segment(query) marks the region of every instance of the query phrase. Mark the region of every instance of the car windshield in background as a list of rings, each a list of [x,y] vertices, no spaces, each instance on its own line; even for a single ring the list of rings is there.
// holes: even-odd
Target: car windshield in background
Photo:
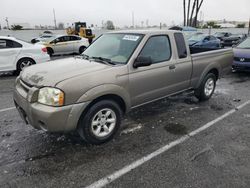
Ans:
[[[245,40],[237,46],[237,48],[246,49],[250,49],[250,38],[248,38]]]
[[[100,37],[91,45],[84,51],[83,55],[86,57],[97,59],[95,58],[98,57],[98,59],[109,59],[111,62],[119,64],[126,64],[137,46],[140,42],[143,37],[143,35],[139,34],[114,34],[110,33],[112,34],[105,34]]]
[[[192,36],[189,40],[190,41],[199,41],[204,40],[202,39],[206,36],[203,34],[196,34]]]

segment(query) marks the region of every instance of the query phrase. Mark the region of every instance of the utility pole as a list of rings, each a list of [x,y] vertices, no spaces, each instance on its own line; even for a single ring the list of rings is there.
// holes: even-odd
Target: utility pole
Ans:
[[[54,19],[55,29],[57,29],[56,19],[55,10],[54,8],[53,11]]]
[[[8,17],[5,18],[5,19],[7,26],[8,31],[10,28],[9,29],[9,24]]]
[[[132,10],[132,27],[135,28],[134,21],[134,12]]]

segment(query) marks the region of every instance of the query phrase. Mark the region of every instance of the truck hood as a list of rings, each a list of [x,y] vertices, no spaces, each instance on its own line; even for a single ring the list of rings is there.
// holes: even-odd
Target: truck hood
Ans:
[[[49,86],[56,86],[56,84],[67,79],[68,79],[81,75],[90,73],[94,73],[98,71],[110,68],[110,66],[108,65],[86,60],[80,58],[74,57],[70,58],[51,61],[44,63],[28,67],[23,70],[20,76],[21,80],[30,85],[38,87]]]

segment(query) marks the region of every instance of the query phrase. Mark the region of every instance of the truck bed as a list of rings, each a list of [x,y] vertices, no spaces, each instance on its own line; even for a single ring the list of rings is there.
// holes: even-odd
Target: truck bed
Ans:
[[[204,75],[202,75],[202,72],[205,73],[207,72],[206,69],[208,70],[212,68],[210,67],[215,67],[219,70],[218,75],[219,79],[222,75],[227,73],[231,70],[231,66],[233,62],[233,52],[231,48],[227,49],[221,48],[223,49],[218,49],[210,50],[192,54],[191,55],[192,60],[193,64],[193,70],[191,82],[191,85],[195,88],[201,79]]]

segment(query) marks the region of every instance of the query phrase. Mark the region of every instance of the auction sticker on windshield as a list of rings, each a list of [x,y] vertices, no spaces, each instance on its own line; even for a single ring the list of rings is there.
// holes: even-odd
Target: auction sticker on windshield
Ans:
[[[139,36],[131,35],[126,35],[123,37],[123,41],[124,40],[137,41],[140,37]]]

